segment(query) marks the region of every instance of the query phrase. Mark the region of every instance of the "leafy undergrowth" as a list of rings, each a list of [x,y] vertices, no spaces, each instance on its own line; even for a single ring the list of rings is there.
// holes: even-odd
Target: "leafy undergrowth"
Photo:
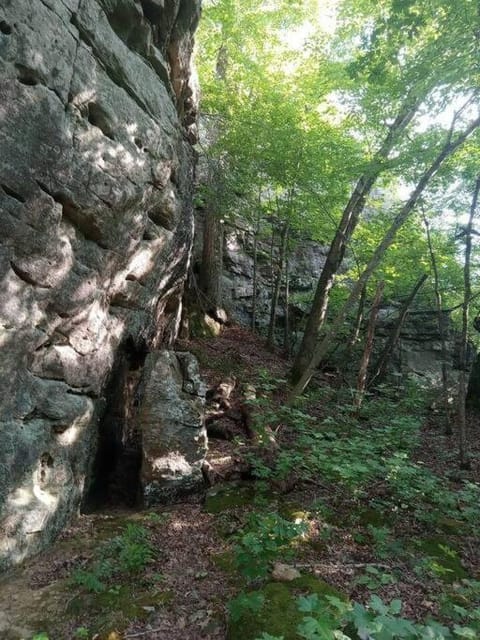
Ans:
[[[171,640],[208,638],[212,640],[336,640],[395,640],[480,639],[480,491],[478,481],[478,448],[474,450],[472,472],[457,471],[454,438],[442,435],[440,419],[426,409],[431,400],[425,392],[411,385],[395,389],[384,387],[365,401],[360,416],[355,416],[349,391],[324,384],[292,408],[285,405],[285,362],[263,348],[260,339],[234,326],[217,339],[201,339],[181,346],[197,353],[211,388],[228,376],[238,378],[232,404],[242,402],[242,384],[255,385],[257,399],[248,401],[254,437],[238,428],[232,441],[211,440],[209,458],[216,482],[201,504],[186,504],[150,513],[87,517],[70,538],[74,550],[68,559],[61,542],[56,555],[30,568],[30,584],[47,590],[57,581],[66,594],[58,617],[43,628],[49,640],[77,638]],[[475,445],[473,421],[470,441]]]
[[[427,409],[432,399],[427,392],[410,383],[398,388],[383,387],[365,401],[359,416],[355,412],[350,391],[323,386],[292,408],[284,403],[282,373],[270,363],[267,370],[248,371],[248,379],[257,389],[257,400],[250,401],[257,435],[255,448],[245,438],[237,437],[235,455],[248,459],[255,482],[254,489],[241,484],[215,490],[207,502],[207,510],[224,516],[216,524],[231,545],[230,555],[220,554],[217,561],[230,573],[233,584],[244,586],[230,603],[227,637],[231,640],[265,638],[329,638],[387,640],[396,638],[441,640],[480,637],[480,571],[479,555],[480,489],[478,482],[478,455],[473,455],[473,472],[458,472],[454,437],[447,438],[441,432],[441,416],[433,416]],[[302,578],[280,583],[271,582],[271,570],[276,560],[300,569]],[[276,445],[274,452],[266,433],[275,433]],[[255,349],[253,361],[257,363],[261,350]],[[307,586],[296,582],[304,579],[313,581]],[[475,443],[472,423],[471,441]],[[326,593],[319,585],[327,585]]]

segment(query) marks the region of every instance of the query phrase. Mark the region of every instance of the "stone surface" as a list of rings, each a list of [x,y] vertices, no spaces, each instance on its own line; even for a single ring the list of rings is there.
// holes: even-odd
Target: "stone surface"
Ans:
[[[429,386],[441,386],[442,351],[437,314],[435,310],[417,310],[413,309],[408,315],[402,328],[399,340],[393,354],[390,372],[416,378],[419,382]],[[445,336],[448,360],[447,365],[451,382],[455,382],[457,378],[459,362],[459,344],[460,335],[454,328],[449,313],[445,312],[443,316],[443,331]],[[380,309],[376,333],[378,338],[377,343],[377,351],[389,335],[398,317],[400,305],[391,306]],[[470,366],[474,356],[474,348],[470,343],[467,357]]]
[[[50,542],[77,508],[90,472],[97,439],[96,424],[106,412],[105,392],[120,346],[131,342],[131,351],[154,348],[172,341],[179,326],[181,295],[192,243],[193,224],[191,198],[193,155],[188,139],[195,137],[195,84],[189,68],[193,34],[199,15],[199,2],[183,0],[4,0],[0,7],[0,378],[2,393],[0,411],[0,568],[16,562]]]
[[[142,447],[143,455],[141,473],[141,482],[146,506],[167,502],[181,495],[204,487],[202,465],[206,451],[206,432],[204,424],[204,405],[206,388],[199,376],[198,363],[192,354],[169,351],[160,351],[148,355],[146,361],[140,386],[141,402],[136,420],[142,435]]]
[[[249,231],[238,225],[231,225],[225,221],[225,239],[223,255],[223,271],[221,284],[222,292],[222,304],[225,308],[228,317],[249,327],[251,323],[253,294],[253,236]],[[297,302],[302,295],[309,301],[313,296],[315,286],[325,261],[327,248],[312,241],[302,240],[294,249],[289,259],[290,287],[291,302],[290,309],[291,329],[294,335],[300,328],[299,321],[308,307]],[[270,314],[271,292],[272,280],[270,271],[269,242],[259,242],[257,254],[258,258],[257,289],[257,328],[263,331],[268,325]],[[277,311],[279,333],[281,333],[284,319],[284,310],[281,298]],[[199,212],[197,219],[197,237],[201,239],[202,217]],[[196,248],[197,259],[199,259],[201,249],[200,242]],[[220,322],[224,322],[223,318],[217,317]]]
[[[282,582],[289,582],[297,579],[301,577],[301,573],[294,567],[290,565],[278,562],[274,566],[272,573],[272,578],[277,581]]]

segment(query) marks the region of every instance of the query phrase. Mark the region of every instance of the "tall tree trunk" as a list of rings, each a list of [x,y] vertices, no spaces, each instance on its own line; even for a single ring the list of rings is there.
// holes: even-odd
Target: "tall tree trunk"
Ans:
[[[363,320],[365,303],[366,299],[366,285],[362,290],[360,295],[359,300],[357,307],[357,313],[355,319],[353,330],[347,344],[345,360],[348,362],[352,354],[353,349],[359,338],[361,327]]]
[[[442,306],[442,298],[437,264],[428,221],[424,213],[423,217],[425,226],[431,264],[434,276],[434,290],[438,328],[441,346],[441,369],[442,391],[442,399],[444,410],[444,419],[445,435],[451,435],[453,433],[450,419],[449,394],[449,385],[447,361],[448,355],[443,319]]]
[[[220,230],[220,226],[217,216],[211,207],[207,207],[205,214],[203,237],[202,259],[200,269],[200,287],[206,299],[207,310],[220,306],[220,275],[218,249]]]
[[[285,260],[285,287],[284,316],[285,320],[284,325],[284,349],[286,357],[290,357],[290,316],[289,312],[290,296],[290,280],[289,257],[289,253],[288,242]]]
[[[378,384],[384,380],[387,370],[388,365],[391,359],[394,350],[398,342],[402,328],[407,317],[410,308],[418,292],[428,277],[428,274],[423,274],[416,283],[414,287],[400,309],[399,316],[383,349],[378,359],[373,368],[371,377],[368,383],[370,387],[374,382]]]
[[[461,337],[459,370],[458,415],[459,451],[459,461],[461,469],[470,469],[470,463],[467,438],[466,416],[467,364],[468,331],[469,313],[471,294],[471,274],[472,234],[473,220],[475,215],[480,189],[480,175],[476,182],[467,226],[465,230],[465,250],[464,273],[464,299],[462,307],[462,332]]]
[[[450,157],[453,153],[480,125],[480,116],[470,123],[470,125],[453,140],[453,128],[457,116],[455,116],[452,126],[445,142],[437,156],[428,169],[424,171],[414,190],[407,201],[401,208],[382,240],[375,250],[368,264],[352,290],[348,298],[321,342],[313,347],[308,363],[291,392],[290,400],[302,392],[310,380],[316,368],[325,356],[329,350],[352,307],[357,301],[363,288],[380,263],[386,251],[392,243],[398,231],[407,219],[430,180],[436,173],[446,158]]]
[[[290,373],[290,377],[293,383],[298,383],[308,365],[326,316],[330,291],[336,274],[343,260],[346,248],[357,225],[364,208],[366,200],[379,175],[384,171],[385,162],[399,138],[411,121],[416,112],[420,102],[416,97],[408,96],[403,104],[384,141],[371,163],[368,171],[361,176],[344,210],[343,214],[327,255],[326,261],[319,279],[301,344]]]
[[[258,212],[253,235],[253,264],[252,287],[253,287],[252,294],[252,307],[251,328],[253,332],[256,327],[257,296],[257,281],[258,259],[258,239],[260,224],[260,213]],[[261,194],[259,194],[259,202],[261,198]]]
[[[289,223],[285,222],[281,230],[280,240],[279,255],[276,274],[274,279],[271,304],[270,317],[267,340],[267,346],[273,349],[274,343],[274,334],[276,323],[276,315],[281,285],[286,252],[288,237]]]
[[[363,354],[360,364],[357,380],[357,391],[354,403],[357,414],[361,406],[365,392],[367,377],[368,366],[372,350],[374,338],[374,334],[379,308],[384,287],[384,281],[380,281],[377,285],[377,288],[370,314],[367,332],[367,337]]]

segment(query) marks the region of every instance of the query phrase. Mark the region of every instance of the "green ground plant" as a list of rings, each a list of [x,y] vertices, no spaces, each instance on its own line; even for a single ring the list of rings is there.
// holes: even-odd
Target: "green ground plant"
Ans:
[[[99,548],[90,566],[86,569],[76,569],[71,577],[72,584],[79,586],[89,592],[100,593],[108,591],[113,594],[120,589],[119,585],[115,584],[115,580],[121,580],[124,575],[138,575],[154,557],[153,547],[149,541],[149,534],[147,529],[136,524],[128,524],[122,534],[114,537]]]
[[[235,564],[240,573],[249,580],[263,578],[267,575],[272,563],[279,558],[287,559],[293,555],[293,544],[306,530],[305,523],[295,523],[285,519],[276,513],[272,512],[264,514],[251,513],[243,531],[239,534],[234,550]]]
[[[434,620],[429,620],[422,625],[401,616],[402,600],[394,599],[388,605],[377,595],[373,594],[366,606],[357,602],[347,603],[331,596],[325,596],[330,608],[315,595],[299,598],[298,603],[299,610],[307,614],[298,628],[298,635],[306,640],[355,640],[359,638],[369,638],[373,640],[437,640],[474,639],[478,638],[480,615],[480,609],[470,612],[462,611],[463,619],[468,618],[469,625],[455,624],[450,628]],[[331,613],[334,608],[335,614]]]
[[[265,394],[261,399],[261,418],[268,424],[283,424],[296,436],[288,441],[288,448],[280,448],[273,460],[263,456],[251,458],[255,474],[267,489],[269,483],[293,474],[301,481],[319,483],[325,491],[308,509],[327,527],[338,521],[338,506],[343,504],[341,517],[357,542],[370,547],[376,557],[387,560],[392,557],[418,567],[424,577],[434,583],[440,607],[439,620],[428,619],[421,623],[402,616],[402,602],[397,598],[386,604],[376,592],[401,581],[395,572],[384,571],[369,563],[364,571],[353,583],[367,589],[366,603],[345,601],[335,596],[312,593],[298,598],[301,620],[296,628],[284,631],[282,627],[258,629],[254,640],[269,638],[303,638],[307,640],[356,640],[360,637],[375,640],[471,640],[480,637],[480,601],[477,581],[467,579],[455,541],[474,532],[480,515],[480,487],[474,482],[459,482],[453,484],[417,459],[421,438],[421,425],[425,415],[425,398],[422,390],[410,385],[407,395],[399,398],[398,391],[384,387],[380,393],[366,397],[359,422],[339,393],[336,398],[330,393],[323,407],[323,416],[313,419],[305,407],[276,406]],[[277,515],[255,513],[238,538],[235,552],[237,569],[250,580],[264,579],[273,560],[294,549],[292,542],[302,534],[289,523],[280,521]],[[262,590],[248,593],[242,592],[230,605],[230,620],[243,622],[248,614],[259,621],[267,613],[270,617],[274,600],[265,599]],[[398,536],[397,525],[406,521],[414,523],[423,536],[408,541]],[[330,530],[327,540],[335,539]]]
[[[415,452],[419,445],[421,424],[425,413],[425,397],[422,404],[420,390],[410,385],[406,398],[398,399],[397,391],[383,389],[381,395],[370,396],[363,405],[361,423],[352,418],[350,410],[341,404],[330,405],[328,414],[319,421],[300,408],[285,406],[277,408],[266,398],[262,398],[262,419],[268,424],[286,424],[297,436],[287,449],[280,450],[274,464],[268,464],[260,457],[250,459],[255,477],[263,480],[282,479],[293,473],[300,479],[309,480],[321,478],[358,500],[368,495],[372,484],[383,483],[385,495],[374,504],[385,515],[395,517],[402,513],[412,516],[427,529],[436,527],[439,519],[451,519],[461,523],[464,531],[471,530],[480,516],[480,488],[477,484],[465,481],[460,488],[453,489],[441,478],[423,464],[415,460]],[[345,399],[340,397],[336,399],[341,402]]]

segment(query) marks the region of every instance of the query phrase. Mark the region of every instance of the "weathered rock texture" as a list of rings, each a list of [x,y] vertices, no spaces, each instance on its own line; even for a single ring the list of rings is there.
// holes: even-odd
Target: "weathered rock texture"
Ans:
[[[391,374],[396,374],[400,376],[412,376],[429,386],[441,386],[442,352],[442,347],[436,310],[423,310],[412,310],[408,315],[401,331],[399,340],[394,350],[389,370]],[[454,327],[449,312],[443,312],[442,319],[448,360],[447,365],[451,382],[456,381],[458,372],[460,349],[460,334]],[[380,312],[376,331],[377,339],[377,350],[389,336],[397,320],[400,306],[384,307]],[[470,365],[474,356],[473,347],[470,343],[467,356]]]
[[[190,77],[191,36],[199,17],[199,4],[193,0],[3,0],[0,7],[0,308],[1,349],[0,364],[1,401],[0,452],[0,567],[18,561],[50,540],[78,507],[96,446],[96,423],[106,413],[106,389],[122,347],[127,370],[135,370],[138,354],[172,341],[180,316],[180,299],[192,242],[193,221],[190,204],[193,162],[189,141],[195,137],[195,94]]]
[[[253,251],[253,236],[251,231],[243,226],[241,219],[237,226],[226,221],[223,254],[223,268],[221,282],[222,303],[231,319],[248,326],[251,322],[253,303],[253,274],[254,270]],[[300,328],[300,320],[308,308],[308,303],[313,296],[315,286],[325,261],[327,248],[312,241],[302,239],[297,244],[289,258],[290,312],[293,332]],[[257,298],[256,321],[257,328],[261,331],[265,331],[269,321],[272,287],[272,279],[270,259],[270,244],[266,238],[258,243],[257,258]],[[198,262],[201,258],[201,242],[203,222],[203,211],[197,213],[197,243],[195,252]],[[277,311],[277,323],[281,333],[284,320],[284,300],[282,291]]]
[[[143,396],[137,420],[138,426],[142,434],[142,457],[141,478],[145,504],[150,505],[169,501],[203,485],[202,464],[206,450],[206,432],[204,424],[204,405],[206,388],[200,378],[197,361],[191,354],[168,351],[162,351],[147,355],[141,392]]]

